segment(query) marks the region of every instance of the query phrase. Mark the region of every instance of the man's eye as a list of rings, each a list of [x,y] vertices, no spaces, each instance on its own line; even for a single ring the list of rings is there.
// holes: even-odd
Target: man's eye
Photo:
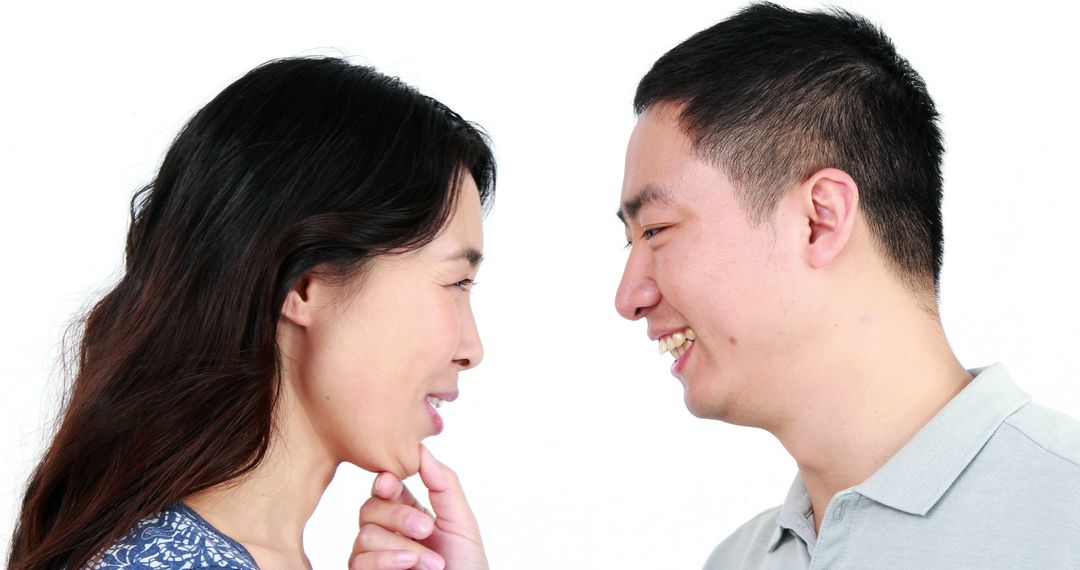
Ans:
[[[642,238],[646,240],[646,241],[652,238],[658,233],[667,227],[658,227],[656,228],[650,228],[642,230]],[[624,248],[628,248],[632,247],[632,239],[627,238]]]
[[[467,278],[462,280],[453,284],[456,286],[462,290],[468,292],[476,285],[476,282],[472,279]]]
[[[651,228],[643,230],[642,235],[644,239],[649,240],[665,228],[661,227],[659,228]]]

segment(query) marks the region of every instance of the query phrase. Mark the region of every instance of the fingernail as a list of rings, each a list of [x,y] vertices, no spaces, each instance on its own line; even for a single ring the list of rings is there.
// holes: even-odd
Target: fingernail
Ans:
[[[420,558],[421,565],[426,569],[431,570],[443,570],[445,566],[445,563],[441,557],[430,553],[423,553]]]
[[[419,515],[410,515],[406,521],[406,528],[415,535],[425,535],[432,530],[432,522],[426,517]]]

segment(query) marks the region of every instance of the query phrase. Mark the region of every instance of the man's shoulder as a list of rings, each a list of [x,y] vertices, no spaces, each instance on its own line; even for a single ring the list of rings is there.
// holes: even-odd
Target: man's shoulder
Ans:
[[[257,568],[244,548],[223,534],[181,503],[174,505],[141,520],[124,536],[102,552],[90,566],[95,570],[140,570],[149,569],[162,570],[206,568],[211,569],[256,570]]]
[[[931,515],[943,520],[968,520],[967,530],[974,532],[976,527],[984,530],[984,536],[1010,527],[1014,533],[1027,537],[1028,546],[1040,545],[1045,550],[1061,544],[1057,536],[1073,536],[1080,531],[1080,497],[1075,490],[1080,489],[1080,423],[1076,419],[1038,404],[1028,403],[1004,420],[957,480]]]
[[[1048,459],[1061,461],[1074,467],[1080,476],[1080,420],[1037,403],[1029,403],[1007,418],[1002,424],[1016,432],[1047,455]]]
[[[776,506],[762,512],[743,524],[724,540],[713,550],[704,567],[705,570],[724,568],[746,567],[748,562],[761,556],[767,551],[770,542],[778,528],[778,519],[782,506]]]

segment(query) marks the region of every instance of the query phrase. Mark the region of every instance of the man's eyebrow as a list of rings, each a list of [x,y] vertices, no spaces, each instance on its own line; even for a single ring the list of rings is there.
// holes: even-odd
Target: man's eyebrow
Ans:
[[[616,212],[616,216],[622,221],[624,225],[628,225],[628,219],[634,218],[641,209],[648,205],[656,203],[668,204],[672,203],[672,195],[667,189],[651,185],[647,185],[634,197],[624,201],[620,209]]]
[[[474,268],[478,267],[482,262],[484,258],[483,253],[474,248],[467,247],[445,256],[444,261],[448,261],[467,260],[470,266]]]

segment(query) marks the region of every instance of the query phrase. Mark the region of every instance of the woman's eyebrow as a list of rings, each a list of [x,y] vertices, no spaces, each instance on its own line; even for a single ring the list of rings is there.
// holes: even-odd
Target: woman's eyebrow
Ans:
[[[467,247],[452,253],[444,258],[444,261],[455,261],[463,259],[468,261],[469,265],[474,268],[478,267],[482,262],[484,258],[483,254],[477,248]]]

